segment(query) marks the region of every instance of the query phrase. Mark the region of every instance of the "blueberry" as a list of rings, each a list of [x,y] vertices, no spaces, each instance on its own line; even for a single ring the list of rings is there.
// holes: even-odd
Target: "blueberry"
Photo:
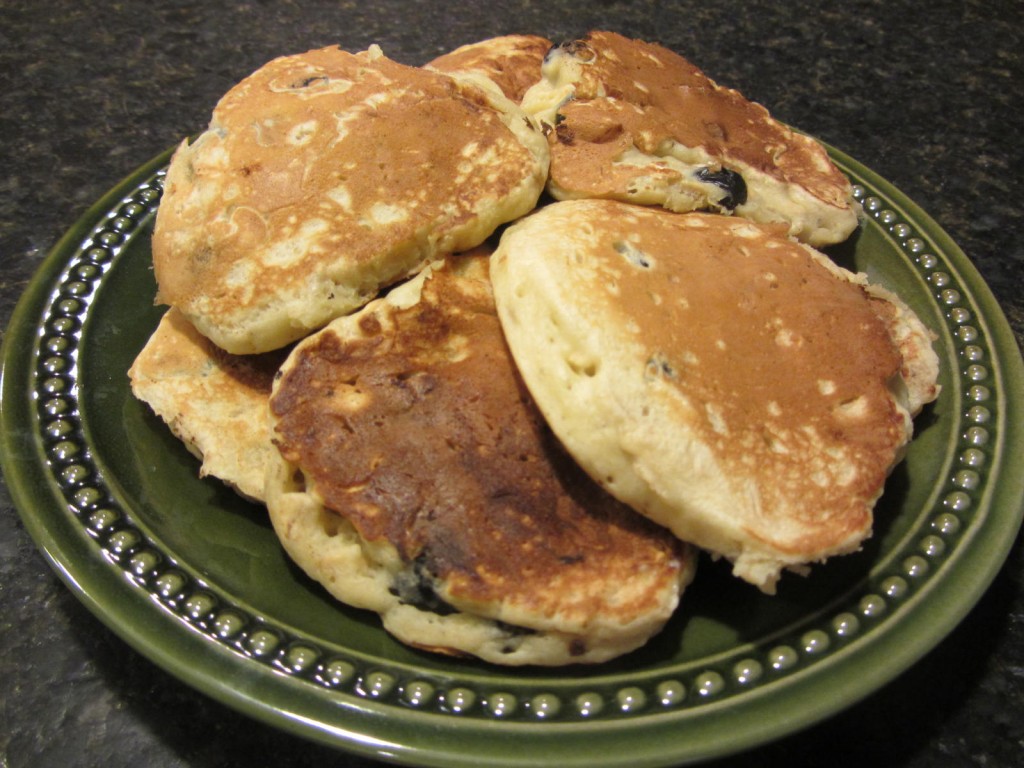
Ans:
[[[733,210],[747,201],[747,188],[743,177],[738,173],[724,167],[716,171],[706,167],[698,170],[696,176],[700,181],[712,184],[722,189],[726,193],[716,204],[724,209]]]

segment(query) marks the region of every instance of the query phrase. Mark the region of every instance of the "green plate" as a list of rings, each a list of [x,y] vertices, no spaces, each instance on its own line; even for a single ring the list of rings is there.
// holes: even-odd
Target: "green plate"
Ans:
[[[126,370],[158,322],[149,237],[168,155],[155,158],[99,201],[51,252],[20,303],[4,338],[1,416],[3,472],[28,531],[71,590],[129,644],[189,684],[259,720],[350,751],[405,763],[440,766],[678,764],[746,749],[821,720],[882,686],[939,642],[975,603],[1000,568],[1021,523],[1024,477],[1010,463],[1024,452],[1024,378],[1019,352],[995,300],[968,260],[932,219],[884,180],[838,151],[832,156],[852,179],[867,216],[858,235],[831,255],[901,294],[937,333],[936,347],[943,363],[941,397],[917,419],[918,435],[878,505],[876,533],[862,552],[816,567],[810,578],[786,577],[776,597],[766,597],[730,576],[726,567],[705,560],[674,621],[643,650],[594,668],[512,670],[417,652],[392,641],[372,615],[337,604],[286,560],[262,509],[197,476],[197,463],[151,413],[130,395]]]

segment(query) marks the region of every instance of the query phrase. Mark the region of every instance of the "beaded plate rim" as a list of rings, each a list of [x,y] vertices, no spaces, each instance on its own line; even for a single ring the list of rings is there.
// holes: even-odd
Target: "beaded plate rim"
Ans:
[[[39,548],[77,596],[135,648],[205,693],[259,718],[309,738],[362,753],[423,765],[486,764],[510,759],[499,743],[529,733],[532,747],[516,741],[519,764],[530,765],[558,754],[563,765],[617,761],[629,744],[633,762],[652,765],[737,751],[820,719],[878,688],[936,644],[976,602],[1001,565],[1020,526],[1024,483],[1002,472],[1004,456],[1024,449],[1020,429],[1022,365],[1004,317],[970,262],[930,217],[878,175],[831,147],[832,157],[852,179],[868,225],[878,228],[904,262],[905,275],[929,295],[941,324],[937,346],[949,370],[946,398],[956,406],[957,445],[950,446],[920,525],[915,525],[859,591],[837,608],[763,647],[739,648],[694,662],[632,676],[601,672],[559,680],[519,677],[515,671],[483,675],[454,667],[448,676],[337,649],[335,644],[293,634],[225,597],[154,542],[107,486],[107,469],[83,435],[78,374],[84,329],[96,292],[155,214],[170,149],[140,168],[95,204],[53,249],[16,309],[4,340],[0,424],[3,428],[3,470],[22,519]],[[827,703],[812,702],[825,672],[866,666],[879,667],[870,674],[848,677]],[[126,599],[172,638],[162,641],[129,621],[118,600]],[[894,652],[892,636],[913,623],[922,633]],[[235,670],[248,680],[242,687],[213,679],[211,670]],[[959,589],[937,609],[937,593],[948,590],[951,572],[958,575]],[[197,652],[206,658],[194,667],[185,655]],[[970,576],[963,580],[964,561],[970,559]]]

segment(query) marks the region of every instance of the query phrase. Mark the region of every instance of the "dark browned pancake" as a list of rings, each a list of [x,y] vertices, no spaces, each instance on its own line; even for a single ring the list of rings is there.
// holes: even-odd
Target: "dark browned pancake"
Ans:
[[[574,464],[549,431],[518,376],[507,351],[491,297],[486,256],[454,258],[352,316],[340,319],[298,346],[283,367],[270,404],[282,462],[268,480],[268,504],[275,529],[293,560],[343,602],[379,612],[387,629],[406,643],[442,652],[470,654],[502,664],[555,664],[602,661],[638,647],[664,626],[693,570],[691,550],[608,495]]]

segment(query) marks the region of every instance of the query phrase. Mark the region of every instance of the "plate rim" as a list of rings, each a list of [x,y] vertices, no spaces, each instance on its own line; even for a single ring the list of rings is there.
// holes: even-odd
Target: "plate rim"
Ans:
[[[452,729],[438,728],[440,715],[407,707],[395,718],[395,706],[322,687],[269,670],[203,635],[159,603],[148,599],[140,586],[96,564],[102,553],[74,516],[68,516],[63,494],[45,465],[47,460],[39,434],[26,441],[23,426],[32,420],[32,361],[22,353],[26,343],[40,337],[43,309],[54,293],[56,280],[84,238],[137,186],[167,164],[174,146],[136,169],[89,207],[47,254],[15,307],[4,333],[0,374],[0,463],[14,506],[40,552],[76,597],[117,635],[151,661],[208,696],[250,716],[294,734],[370,757],[422,765],[483,765],[492,763],[531,765],[556,753],[565,765],[596,765],[592,750],[580,750],[573,734],[597,738],[602,732],[631,747],[631,763],[660,766],[667,760],[695,761],[740,751],[796,730],[776,697],[767,717],[759,700],[770,694],[789,700],[823,693],[828,683],[812,664],[738,699],[628,718],[553,722],[443,718]],[[984,308],[985,333],[998,360],[1001,383],[999,481],[988,487],[985,509],[1001,515],[971,531],[973,550],[956,561],[972,564],[969,580],[931,579],[927,596],[934,605],[935,593],[946,598],[939,612],[899,605],[894,613],[903,611],[903,634],[923,622],[928,640],[892,649],[892,643],[861,642],[835,663],[867,665],[870,671],[847,685],[839,702],[832,695],[815,704],[813,716],[798,718],[801,729],[824,719],[883,686],[943,640],[981,597],[1003,565],[1024,519],[1024,478],[1008,478],[1004,469],[1010,447],[1024,448],[1021,409],[1024,399],[1024,371],[1016,342],[1000,306],[973,264],[932,217],[885,179],[836,148],[827,147],[834,160],[879,193],[905,217],[923,226],[936,248],[957,268],[956,284],[971,291],[973,306]],[[686,719],[690,741],[682,753],[676,739],[652,739]],[[249,679],[241,687],[212,672],[241,663]],[[494,754],[503,742],[512,743],[525,732],[540,745],[527,750],[517,741],[515,753]],[[288,711],[278,705],[282,696],[305,699],[310,711]],[[135,622],[139,599],[147,606],[144,623]],[[716,712],[711,726],[693,713]],[[57,514],[41,508],[47,499],[62,509]],[[755,728],[748,723],[751,710],[762,715]],[[407,723],[427,725],[417,734]],[[185,631],[166,633],[168,623]]]

